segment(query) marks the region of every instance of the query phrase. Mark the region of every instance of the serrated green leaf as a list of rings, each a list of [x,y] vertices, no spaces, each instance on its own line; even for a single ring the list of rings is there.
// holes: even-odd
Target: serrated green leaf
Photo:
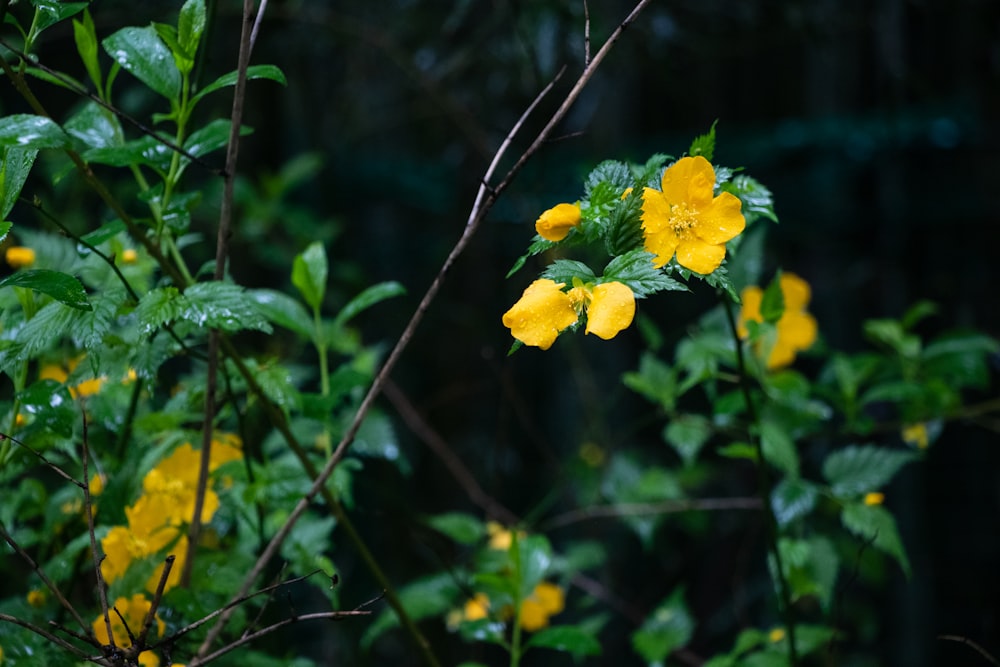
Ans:
[[[8,221],[2,221],[0,224],[0,242],[6,239],[9,232],[12,227],[12,223]]]
[[[571,625],[563,625],[554,627],[546,628],[532,635],[525,645],[528,648],[546,648],[563,651],[579,656],[601,655],[601,646],[592,633]]]
[[[813,484],[803,479],[782,479],[774,488],[771,495],[771,503],[773,512],[779,528],[784,528],[794,521],[809,514],[814,508],[819,495],[818,488]]]
[[[618,197],[627,188],[632,186],[634,180],[631,170],[628,165],[622,162],[613,160],[607,160],[597,165],[588,175],[584,182],[585,193],[589,198],[593,190],[603,184],[610,186],[610,191],[616,191]]]
[[[603,236],[606,248],[609,254],[613,256],[620,255],[638,247],[642,247],[644,235],[641,222],[642,188],[633,188],[631,192],[623,199],[615,192],[603,231]]]
[[[264,79],[275,81],[283,85],[287,84],[286,78],[279,68],[273,65],[268,65],[254,65],[247,68],[247,80]],[[234,71],[221,76],[206,86],[192,97],[192,105],[196,103],[206,95],[222,88],[235,85],[237,81],[237,72]]]
[[[38,150],[11,146],[2,146],[0,150],[1,161],[0,166],[0,220],[6,220],[18,198],[34,163]]]
[[[0,287],[13,286],[23,287],[46,294],[70,307],[81,310],[91,310],[86,292],[79,280],[74,277],[61,272],[42,269],[30,269],[17,272],[0,281]]]
[[[82,311],[69,307],[58,301],[53,301],[44,306],[17,331],[17,341],[21,347],[18,354],[20,359],[30,359],[35,357],[39,352],[48,348],[60,340],[62,336],[76,324],[79,315]]]
[[[91,80],[99,90],[102,86],[102,78],[98,60],[98,47],[96,31],[92,18],[88,10],[84,10],[82,21],[73,20],[74,39],[78,52]]]
[[[482,521],[472,515],[460,512],[452,512],[428,517],[426,520],[429,526],[447,536],[459,544],[472,545],[482,540],[486,533],[486,529]]]
[[[135,313],[138,319],[140,332],[147,335],[158,329],[165,324],[179,319],[185,305],[182,295],[176,287],[163,287],[153,289],[141,297],[140,301],[136,308]]]
[[[632,646],[648,665],[662,663],[671,652],[686,645],[690,640],[693,634],[695,622],[683,600],[683,591],[677,590],[654,610],[639,629],[632,636]]]
[[[712,124],[708,133],[696,137],[692,142],[688,151],[689,156],[702,156],[710,162],[713,160],[716,137],[716,127],[719,120],[715,120]]]
[[[59,148],[67,144],[68,137],[59,125],[47,117],[28,114],[13,114],[4,117],[0,127],[0,146],[17,148],[23,151],[32,149]]]
[[[365,310],[387,299],[406,294],[406,290],[400,283],[393,281],[386,281],[368,287],[348,302],[340,311],[334,319],[334,326],[341,326]]]
[[[541,274],[541,278],[549,279],[567,286],[572,286],[574,277],[585,283],[590,283],[595,281],[596,277],[594,273],[585,263],[575,260],[561,259],[557,259],[550,264]]]
[[[652,263],[653,255],[643,249],[635,249],[613,259],[605,268],[602,278],[602,282],[608,282],[615,281],[623,283],[631,289],[638,299],[660,291],[685,291],[689,288],[668,276],[665,271],[657,268]]]
[[[102,45],[108,55],[119,65],[154,91],[173,101],[179,99],[181,88],[181,77],[171,52],[162,40],[153,26],[144,27],[127,27],[119,30],[103,40]]]
[[[845,505],[840,516],[845,528],[865,541],[870,541],[877,548],[894,557],[908,577],[911,571],[909,562],[900,538],[894,517],[887,509],[878,505],[867,505],[862,502],[855,502]]]
[[[766,218],[776,223],[778,219],[774,211],[773,196],[769,189],[756,180],[746,175],[738,175],[724,183],[717,168],[717,182],[721,182],[720,191],[730,193],[738,197],[741,201],[741,211],[748,226],[760,218]]]
[[[829,454],[823,465],[823,475],[830,482],[832,493],[841,498],[860,495],[874,491],[886,485],[904,465],[919,458],[914,452],[871,446],[850,446]]]
[[[291,279],[307,304],[314,310],[318,310],[321,306],[325,294],[328,271],[327,256],[323,244],[315,241],[294,259]]]
[[[207,281],[192,285],[185,290],[180,317],[201,327],[216,328],[226,331],[234,331],[250,329],[270,333],[272,329],[252,298],[240,285],[218,281]]]
[[[726,292],[734,303],[740,303],[740,297],[738,292],[729,275],[725,265],[722,265],[710,274],[706,276],[702,276],[699,274],[692,274],[703,278],[707,284],[718,290]]]
[[[699,452],[712,435],[712,425],[706,417],[696,414],[682,414],[670,420],[663,432],[664,439],[677,451],[686,467],[692,465],[697,458]]]
[[[275,324],[289,329],[307,338],[313,336],[313,320],[300,301],[294,299],[281,292],[268,289],[254,289],[247,292],[254,301],[262,314]]]

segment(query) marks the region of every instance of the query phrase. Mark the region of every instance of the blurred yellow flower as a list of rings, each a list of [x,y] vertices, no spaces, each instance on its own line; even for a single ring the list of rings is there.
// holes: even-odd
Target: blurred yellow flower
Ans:
[[[88,489],[91,496],[98,496],[103,492],[105,481],[105,475],[101,474],[94,474],[92,477],[88,485]]]
[[[775,324],[776,332],[776,339],[766,362],[769,369],[781,368],[792,363],[797,353],[810,347],[816,341],[818,328],[815,319],[805,310],[812,295],[807,281],[792,273],[782,273],[778,282],[784,299],[784,312]],[[749,321],[762,322],[761,307],[764,292],[759,286],[747,286],[741,294],[742,305],[739,318],[738,333],[741,338],[745,338],[750,334],[745,324]]]
[[[471,600],[467,600],[463,608],[462,619],[466,621],[473,621],[483,619],[488,616],[490,605],[489,598],[483,593],[476,593]]]
[[[547,240],[555,242],[562,241],[568,234],[571,229],[579,225],[581,220],[581,211],[578,204],[561,203],[554,207],[547,210],[536,220],[535,227],[537,234]]]
[[[5,258],[8,265],[15,269],[27,268],[33,265],[36,259],[36,255],[34,250],[30,248],[21,246],[12,246],[6,249]]]
[[[124,508],[128,526],[113,526],[101,541],[101,547],[105,555],[101,568],[105,579],[109,584],[121,577],[134,562],[157,555],[168,546],[173,545],[171,551],[175,556],[175,561],[167,582],[167,590],[177,584],[187,550],[187,540],[178,527],[167,523],[169,517],[154,499],[152,503],[148,497],[142,495],[135,505]],[[163,568],[161,563],[146,584],[147,590],[154,591]]]
[[[701,274],[708,274],[716,270],[726,256],[725,243],[740,234],[745,228],[745,219],[741,212],[741,201],[734,194],[724,192],[715,197],[714,190],[716,178],[712,165],[703,156],[684,157],[665,170],[661,180],[661,190],[644,188],[641,220],[645,236],[645,249],[655,255],[654,266],[661,267],[676,255],[677,262],[683,267]]]
[[[121,258],[123,263],[128,264],[134,264],[138,258],[138,254],[136,250],[130,248],[122,251]]]
[[[520,613],[520,622],[523,629],[530,632],[534,632],[547,626],[550,617],[563,611],[565,602],[563,590],[557,585],[547,582],[541,582],[535,588],[530,596],[522,601]]]
[[[548,349],[563,330],[577,322],[583,313],[587,313],[586,333],[592,333],[606,340],[612,338],[631,324],[635,311],[634,295],[629,287],[619,282],[603,283],[592,287],[581,285],[574,287],[567,292],[561,291],[566,283],[557,283],[549,279],[538,279],[528,286],[519,301],[503,315],[503,324],[511,330],[513,337],[527,345]]]
[[[132,645],[125,623],[135,637],[139,636],[146,616],[149,612],[152,605],[142,594],[135,594],[130,598],[118,597],[111,606],[119,611],[121,617],[109,608],[109,616],[111,623],[111,634],[117,647],[126,648]],[[102,645],[110,644],[106,623],[103,615],[99,615],[91,625],[95,636]],[[162,637],[165,630],[165,623],[156,615],[154,620],[150,637]],[[140,664],[149,667],[154,667],[160,663],[155,654],[144,652],[140,656]],[[147,654],[155,660],[144,659]]]
[[[768,637],[770,642],[775,643],[782,641],[786,635],[784,628],[779,627],[775,627],[769,632]]]
[[[38,380],[50,379],[60,383],[65,383],[70,375],[77,367],[84,357],[80,356],[66,363],[66,367],[56,364],[46,364],[39,369]],[[69,388],[70,395],[74,398],[91,396],[99,392],[105,380],[103,376],[84,381],[74,386]]]
[[[879,505],[883,504],[885,497],[883,493],[879,492],[870,492],[865,495],[863,501],[865,505],[872,506]]]
[[[489,521],[486,525],[487,533],[489,537],[489,541],[488,545],[490,549],[505,551],[509,549],[513,540],[513,532],[496,521]],[[525,536],[524,531],[518,531],[517,534],[520,539]]]
[[[904,426],[901,432],[901,436],[904,442],[919,449],[926,449],[929,445],[929,437],[926,425],[923,421],[915,424]]]
[[[47,599],[47,594],[45,590],[39,589],[31,589],[25,598],[30,606],[37,608],[43,607]]]

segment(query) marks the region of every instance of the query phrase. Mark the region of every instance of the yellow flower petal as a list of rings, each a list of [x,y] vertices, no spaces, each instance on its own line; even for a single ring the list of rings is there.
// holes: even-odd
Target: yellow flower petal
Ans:
[[[783,273],[779,280],[785,307],[782,315],[775,324],[776,336],[766,363],[767,369],[777,369],[791,364],[798,352],[805,350],[812,346],[818,337],[818,326],[814,317],[805,311],[811,292],[809,284],[793,273]],[[756,286],[748,286],[741,294],[742,303],[738,326],[738,334],[742,339],[750,335],[745,323],[751,321],[762,322],[760,310],[763,293],[762,289]]]
[[[681,242],[676,251],[678,265],[700,274],[710,274],[719,266],[725,257],[726,250],[724,245],[713,245],[696,238],[689,238]]]
[[[629,287],[619,282],[610,282],[594,286],[590,303],[587,309],[587,320],[586,333],[592,333],[603,339],[607,340],[612,338],[630,325],[634,317],[636,308],[634,294]]]
[[[31,248],[19,246],[11,246],[6,250],[5,257],[7,264],[15,269],[31,267],[34,264],[36,257],[35,251]]]
[[[560,289],[566,285],[547,279],[540,279],[533,282],[524,292],[520,300],[502,316],[503,324],[510,329],[513,337],[530,346],[537,346],[544,350],[551,346],[561,331],[575,323],[579,317],[569,296]]]
[[[865,505],[872,506],[879,505],[883,504],[885,497],[883,493],[879,492],[870,492],[865,495],[863,501]]]
[[[925,423],[921,422],[915,424],[904,426],[901,432],[901,436],[904,442],[919,449],[926,449],[929,445],[929,435]]]
[[[661,189],[664,196],[670,203],[676,204],[684,202],[697,207],[706,207],[712,202],[715,179],[715,173],[711,163],[702,156],[683,157],[665,170],[661,180]]]
[[[785,272],[779,277],[779,282],[786,310],[801,310],[805,309],[811,298],[811,289],[808,283],[796,274]]]
[[[741,212],[742,202],[734,195],[724,191],[704,208],[700,210],[699,223],[695,231],[698,236],[707,243],[716,244],[722,244],[727,242],[743,232],[745,228],[745,219]]]
[[[579,205],[563,203],[544,211],[536,221],[535,226],[537,234],[550,241],[557,242],[563,240],[572,228],[578,226],[581,220],[581,213]]]
[[[488,596],[483,593],[476,593],[472,599],[466,601],[463,611],[463,620],[472,621],[483,619],[488,616],[490,604]]]
[[[523,629],[529,632],[533,632],[548,626],[550,617],[559,613],[564,609],[564,594],[562,589],[557,585],[547,582],[541,582],[535,588],[531,595],[522,601],[520,613],[520,622]]]

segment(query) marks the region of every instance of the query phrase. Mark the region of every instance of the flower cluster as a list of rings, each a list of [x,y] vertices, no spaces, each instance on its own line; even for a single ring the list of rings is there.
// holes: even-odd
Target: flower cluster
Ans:
[[[187,546],[187,539],[184,528],[194,514],[196,488],[200,466],[200,452],[185,442],[144,476],[142,484],[143,492],[134,504],[125,508],[127,525],[112,527],[100,542],[106,557],[102,563],[102,574],[109,584],[122,576],[134,562],[157,556],[169,548],[177,557],[166,583],[166,590],[176,585],[183,567]],[[213,474],[222,464],[242,457],[240,438],[226,433],[212,442],[209,470]],[[213,489],[207,488],[203,500],[201,520],[204,524],[211,520],[219,506],[219,497]],[[161,563],[146,581],[146,590],[154,592],[164,567]]]
[[[797,353],[811,347],[817,338],[817,324],[813,316],[806,311],[811,295],[810,287],[806,281],[793,273],[784,273],[778,278],[785,309],[775,323],[776,337],[765,362],[769,370],[785,367],[793,362]],[[764,292],[759,286],[749,286],[742,291],[742,304],[737,332],[741,338],[748,338],[750,333],[746,323],[752,321],[760,323],[764,320],[761,311]]]
[[[702,155],[681,158],[661,171],[648,166],[632,178],[633,169],[621,163],[603,163],[588,178],[588,197],[578,203],[560,203],[542,213],[534,223],[538,237],[528,254],[536,254],[557,244],[572,246],[602,241],[612,258],[601,277],[592,274],[584,264],[557,259],[541,277],[530,284],[516,303],[501,318],[517,342],[547,350],[562,332],[586,322],[585,331],[608,341],[632,324],[636,310],[635,300],[661,290],[685,288],[668,276],[677,267],[705,276],[717,271],[726,256],[726,244],[744,231],[746,224],[741,199],[730,191],[720,191],[713,165]],[[658,180],[660,188],[648,187]]]
[[[108,634],[108,625],[103,615],[97,617],[92,624],[94,635],[102,645],[109,645],[113,637],[115,646],[123,649],[132,645],[131,632],[132,636],[138,636],[151,608],[151,602],[141,594],[135,594],[131,598],[121,597],[115,600],[112,606],[118,613],[109,610],[111,630],[111,638]],[[150,651],[144,651],[137,656],[140,667],[159,667],[160,661],[157,655]],[[165,630],[165,623],[156,615],[152,627],[154,637],[162,637]],[[176,667],[185,667],[177,663],[171,663]]]

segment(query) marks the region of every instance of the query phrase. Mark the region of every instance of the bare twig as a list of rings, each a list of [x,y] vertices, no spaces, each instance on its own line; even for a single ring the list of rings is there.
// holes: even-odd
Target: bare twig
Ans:
[[[0,621],[11,623],[23,627],[57,645],[81,659],[88,659],[86,653],[76,646],[38,626],[14,616],[2,613],[0,613]]]
[[[82,448],[82,461],[84,477],[84,483],[83,487],[85,511],[91,548],[93,556],[98,595],[111,647],[115,645],[111,624],[107,596],[107,588],[103,578],[102,565],[105,556],[98,548],[88,479],[89,448],[88,425],[86,412],[84,409],[82,424],[83,441]],[[84,625],[85,631],[89,631]]]
[[[584,15],[585,21],[584,33],[585,43],[585,57],[584,59],[585,65],[590,63],[590,23],[589,6],[587,0],[583,0]]]
[[[938,635],[938,640],[957,642],[968,646],[977,652],[991,664],[1000,667],[1000,662],[992,655],[977,643],[966,637],[955,635]]]
[[[44,455],[10,435],[5,433],[0,432],[0,441],[7,440],[23,448],[32,454],[41,461],[44,465],[48,467],[64,479],[77,486],[82,488],[86,485],[77,480],[63,470],[57,465],[49,461]]]
[[[250,37],[249,45],[250,51],[255,46],[261,24],[268,4],[268,0],[261,0],[253,25]]]
[[[651,516],[696,511],[751,510],[759,510],[761,506],[761,499],[750,497],[679,499],[652,503],[630,503],[580,508],[557,515],[543,522],[539,529],[545,531],[585,521],[633,516]]]
[[[252,46],[250,34],[254,4],[253,0],[244,0],[242,27],[235,88],[232,107],[230,133],[227,148],[223,195],[221,203],[217,240],[214,279],[218,281],[224,279],[231,231],[234,190],[234,176],[237,165],[248,68]],[[197,483],[193,515],[189,526],[187,554],[181,577],[181,585],[186,587],[190,584],[201,526],[201,517],[208,480],[214,423],[219,354],[219,330],[211,329],[208,339],[204,421],[199,474]]]
[[[149,609],[144,620],[140,635],[135,645],[141,650],[145,647],[148,634],[154,620],[165,589],[166,584],[175,561],[175,556],[171,554],[166,557],[164,563],[164,567],[162,571]]]

